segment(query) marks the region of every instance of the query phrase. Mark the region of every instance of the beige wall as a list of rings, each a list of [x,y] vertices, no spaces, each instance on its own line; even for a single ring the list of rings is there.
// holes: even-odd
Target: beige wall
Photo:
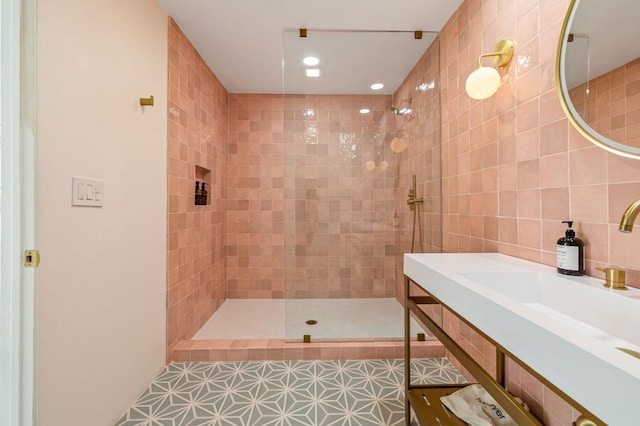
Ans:
[[[164,365],[165,334],[166,186],[167,17],[154,0],[42,0],[37,3],[37,239],[42,258],[37,279],[37,403],[38,426],[112,425]],[[105,204],[103,208],[71,207],[71,176],[93,177],[104,181]],[[156,105],[142,110],[137,99],[151,95],[155,96]]]

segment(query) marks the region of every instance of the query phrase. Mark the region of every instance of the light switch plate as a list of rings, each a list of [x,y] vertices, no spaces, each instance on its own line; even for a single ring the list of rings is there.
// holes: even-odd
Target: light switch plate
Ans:
[[[72,205],[75,206],[102,207],[104,198],[104,185],[103,181],[92,179],[77,177],[72,177]]]

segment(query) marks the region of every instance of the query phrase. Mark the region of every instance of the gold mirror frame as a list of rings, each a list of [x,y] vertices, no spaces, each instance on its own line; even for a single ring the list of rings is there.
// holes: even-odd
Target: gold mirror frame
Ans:
[[[612,153],[629,158],[640,159],[640,148],[629,146],[606,137],[589,126],[576,110],[569,96],[564,72],[565,64],[565,48],[567,45],[569,34],[569,29],[574,17],[579,1],[580,0],[571,0],[564,20],[558,43],[556,59],[556,86],[561,105],[570,123],[588,140],[595,145]]]

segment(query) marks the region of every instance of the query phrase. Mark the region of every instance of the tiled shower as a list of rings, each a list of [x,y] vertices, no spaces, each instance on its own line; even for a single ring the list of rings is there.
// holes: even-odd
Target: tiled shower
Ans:
[[[170,359],[171,349],[179,340],[190,338],[226,299],[226,244],[225,229],[226,207],[226,185],[228,166],[228,93],[172,19],[169,20],[169,48],[168,157],[167,208],[168,212],[167,261],[167,358]],[[197,178],[208,183],[209,189],[208,205],[194,206],[194,185]],[[196,177],[196,170],[209,172]]]
[[[393,297],[393,231],[391,227],[393,212],[393,168],[369,172],[363,168],[368,155],[381,155],[388,126],[393,126],[390,96],[229,94],[229,162],[227,200],[227,266],[229,298]],[[357,112],[363,106],[371,107],[371,113],[365,116]],[[391,156],[387,146],[385,154]]]
[[[391,111],[391,96],[373,95],[285,95],[285,156],[285,282],[287,298],[367,298],[394,297],[393,193],[394,167],[380,168],[383,161],[393,165],[393,154],[389,148],[389,138],[395,125]],[[364,167],[369,160],[377,165],[372,171]],[[371,111],[363,115],[358,111],[365,107]]]
[[[414,173],[417,177],[419,195],[426,198],[420,215],[427,251],[441,251],[439,108],[438,81],[439,64],[438,42],[433,43],[394,95],[301,95],[228,93],[213,74],[173,20],[169,27],[169,144],[168,360],[176,343],[190,339],[226,299],[361,298],[400,298],[402,253],[410,250],[412,215],[405,201]],[[193,184],[196,179],[208,183],[209,203],[201,207],[193,204]],[[412,116],[393,115],[391,105],[411,97]],[[407,149],[397,153],[391,151],[390,142],[399,135],[407,141]],[[367,171],[367,162],[373,162],[376,167]],[[358,111],[365,107],[371,110],[367,115]]]

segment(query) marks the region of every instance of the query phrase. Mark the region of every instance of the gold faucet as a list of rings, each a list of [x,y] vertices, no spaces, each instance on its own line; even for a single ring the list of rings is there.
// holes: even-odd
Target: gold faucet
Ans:
[[[640,211],[640,198],[629,205],[624,212],[621,218],[619,226],[619,231],[625,233],[631,233],[633,230],[634,223]],[[605,286],[609,288],[621,290],[626,290],[625,281],[625,272],[614,268],[603,268],[597,267],[596,269],[603,271],[606,275],[606,281]]]
[[[409,190],[407,203],[410,207],[413,210],[416,204],[420,204],[424,202],[424,197],[416,198],[417,189],[416,188],[416,175],[413,175],[413,187]]]
[[[407,203],[413,210],[413,205],[423,203],[424,199],[422,197],[418,198],[416,198],[415,193],[414,191],[410,189],[408,195]]]
[[[629,233],[633,231],[633,226],[638,213],[640,213],[640,199],[635,201],[630,205],[626,209],[622,216],[619,227],[619,231],[625,233]]]
[[[605,287],[618,290],[627,290],[625,283],[625,275],[626,275],[624,270],[614,268],[596,267],[597,270],[604,272],[606,277],[605,279],[606,281],[604,285]]]

